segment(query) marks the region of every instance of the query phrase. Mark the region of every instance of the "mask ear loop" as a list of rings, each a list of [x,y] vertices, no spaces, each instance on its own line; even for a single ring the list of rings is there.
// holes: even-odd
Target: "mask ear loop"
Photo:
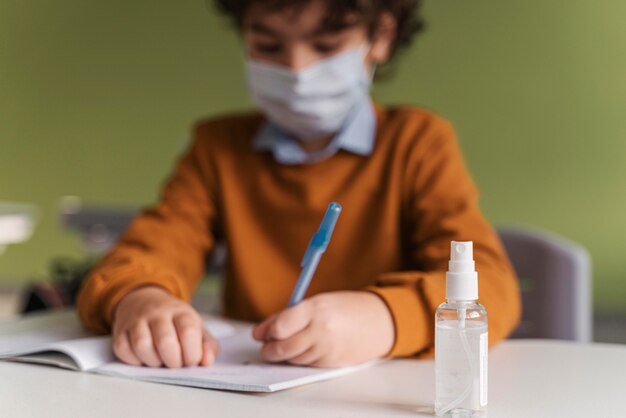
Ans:
[[[369,85],[373,84],[374,79],[376,70],[378,65],[376,63],[372,63],[370,67],[371,68],[366,69],[369,76]],[[362,55],[362,59],[364,60],[370,52],[372,48],[372,44],[370,43],[365,45],[362,49],[363,53]]]
[[[378,66],[377,64],[372,64],[370,72],[370,84],[374,84],[373,83],[375,76],[376,71]]]

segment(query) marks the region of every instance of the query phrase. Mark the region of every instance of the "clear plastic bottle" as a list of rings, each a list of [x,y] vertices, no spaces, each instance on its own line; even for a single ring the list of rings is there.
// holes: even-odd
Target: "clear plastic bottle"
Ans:
[[[487,397],[487,386],[488,328],[487,313],[483,306],[477,303],[478,296],[477,275],[474,268],[472,242],[453,242],[451,246],[451,255],[448,272],[446,276],[446,301],[437,308],[435,320],[435,370],[436,390],[435,411],[437,416],[450,417],[486,417]]]

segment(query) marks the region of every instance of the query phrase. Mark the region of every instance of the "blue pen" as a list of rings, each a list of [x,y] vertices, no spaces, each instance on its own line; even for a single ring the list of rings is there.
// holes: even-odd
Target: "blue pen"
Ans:
[[[319,228],[312,238],[308,246],[301,263],[302,270],[291,296],[288,307],[291,307],[301,302],[307,290],[321,258],[329,243],[334,229],[342,209],[341,205],[332,201],[329,205],[321,224]]]

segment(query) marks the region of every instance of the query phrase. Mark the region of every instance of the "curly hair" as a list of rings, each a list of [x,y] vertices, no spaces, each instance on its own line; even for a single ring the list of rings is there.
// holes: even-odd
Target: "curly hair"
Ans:
[[[326,13],[324,25],[331,28],[345,26],[346,18],[354,16],[367,25],[369,36],[373,36],[378,20],[382,13],[388,12],[393,15],[397,23],[395,40],[390,54],[390,58],[394,57],[398,51],[410,45],[416,34],[424,29],[424,18],[419,14],[422,0],[323,0],[326,7]],[[213,0],[218,10],[230,18],[240,30],[243,26],[244,20],[249,7],[260,2],[261,0]],[[269,12],[288,8],[297,10],[304,7],[313,0],[262,0],[262,7]]]

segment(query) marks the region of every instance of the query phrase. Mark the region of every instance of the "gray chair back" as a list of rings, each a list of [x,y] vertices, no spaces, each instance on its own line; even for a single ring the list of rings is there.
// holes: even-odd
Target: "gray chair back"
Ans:
[[[586,342],[592,340],[591,258],[585,248],[561,237],[545,231],[515,227],[498,227],[498,232],[519,279],[522,292],[522,321],[511,338],[547,338]]]

